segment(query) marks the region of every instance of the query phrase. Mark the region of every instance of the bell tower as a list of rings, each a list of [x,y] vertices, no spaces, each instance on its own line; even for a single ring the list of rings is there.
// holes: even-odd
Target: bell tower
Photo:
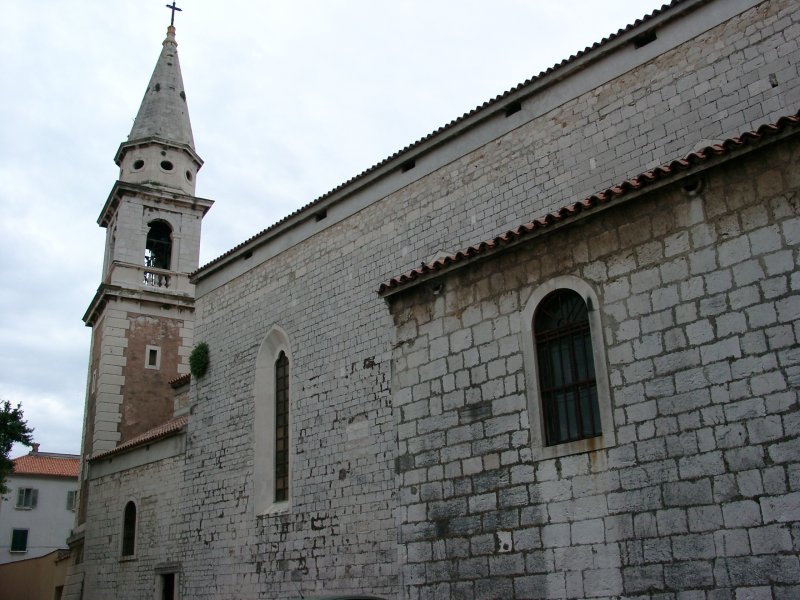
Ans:
[[[96,221],[106,230],[105,255],[100,285],[82,320],[92,329],[82,451],[82,480],[88,472],[86,461],[170,420],[174,415],[173,392],[169,382],[189,372],[188,357],[193,344],[194,289],[188,275],[198,267],[201,221],[214,202],[195,196],[196,176],[203,163],[195,149],[177,51],[174,25],[170,25],[160,54],[128,139],[121,144],[114,159],[121,171]],[[83,480],[78,524],[85,519],[86,487]]]

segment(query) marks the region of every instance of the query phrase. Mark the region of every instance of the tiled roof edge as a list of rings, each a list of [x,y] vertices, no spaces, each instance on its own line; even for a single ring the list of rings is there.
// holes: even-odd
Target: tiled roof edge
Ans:
[[[110,457],[159,440],[169,437],[178,433],[183,430],[188,422],[188,415],[182,415],[168,421],[129,440],[110,450],[105,451],[95,455],[88,459],[92,462]]]
[[[15,472],[10,474],[11,476],[15,477],[19,477],[26,478],[24,477],[41,478],[64,479],[75,479],[79,476],[77,474],[53,473],[22,472]]]
[[[692,0],[673,0],[665,4],[597,42],[574,54],[542,72],[522,82],[458,117],[368,168],[286,216],[190,273],[190,279],[194,279],[197,275],[222,261],[257,239],[281,226],[293,218],[374,172],[396,158],[413,150],[422,144],[460,124],[476,114],[493,108],[511,95],[549,75],[564,68],[590,53],[604,47],[621,36],[676,7]]]
[[[190,383],[191,379],[191,374],[185,374],[169,381],[169,385],[173,388],[177,388]]]
[[[754,131],[746,131],[737,137],[729,138],[721,142],[690,153],[683,157],[642,173],[621,183],[597,192],[581,200],[567,205],[483,242],[470,246],[455,253],[438,259],[395,277],[379,285],[378,294],[386,296],[408,285],[422,277],[435,273],[453,265],[491,252],[527,236],[585,212],[596,208],[658,182],[672,178],[698,164],[707,163],[710,159],[727,155],[744,146],[755,145],[788,129],[797,128],[800,123],[800,112],[793,115],[781,117],[776,123],[763,125]]]

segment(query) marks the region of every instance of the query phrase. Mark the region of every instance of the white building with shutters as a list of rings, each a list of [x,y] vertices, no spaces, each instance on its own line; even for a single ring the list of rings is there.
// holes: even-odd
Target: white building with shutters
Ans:
[[[36,443],[33,451],[14,460],[14,473],[10,475],[6,484],[9,490],[0,501],[0,564],[41,557],[55,550],[67,548],[66,540],[74,523],[75,514],[79,463],[79,455],[39,452]]]

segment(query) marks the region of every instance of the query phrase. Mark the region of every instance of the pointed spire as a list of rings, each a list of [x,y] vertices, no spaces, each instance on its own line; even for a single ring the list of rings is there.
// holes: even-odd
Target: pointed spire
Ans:
[[[129,142],[150,138],[156,138],[177,144],[185,145],[194,150],[194,143],[178,57],[174,26],[170,25],[167,30],[167,35],[163,43],[163,47],[130,134],[127,138]]]

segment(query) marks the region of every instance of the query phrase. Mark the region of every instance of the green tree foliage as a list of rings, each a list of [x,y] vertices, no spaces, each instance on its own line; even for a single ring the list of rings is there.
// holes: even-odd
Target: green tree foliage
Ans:
[[[13,470],[13,464],[9,457],[13,443],[20,443],[27,446],[31,446],[33,442],[33,429],[29,428],[23,417],[23,413],[20,403],[14,408],[8,400],[0,401],[0,450],[1,454],[0,459],[0,495],[7,493],[6,481],[7,477]]]

